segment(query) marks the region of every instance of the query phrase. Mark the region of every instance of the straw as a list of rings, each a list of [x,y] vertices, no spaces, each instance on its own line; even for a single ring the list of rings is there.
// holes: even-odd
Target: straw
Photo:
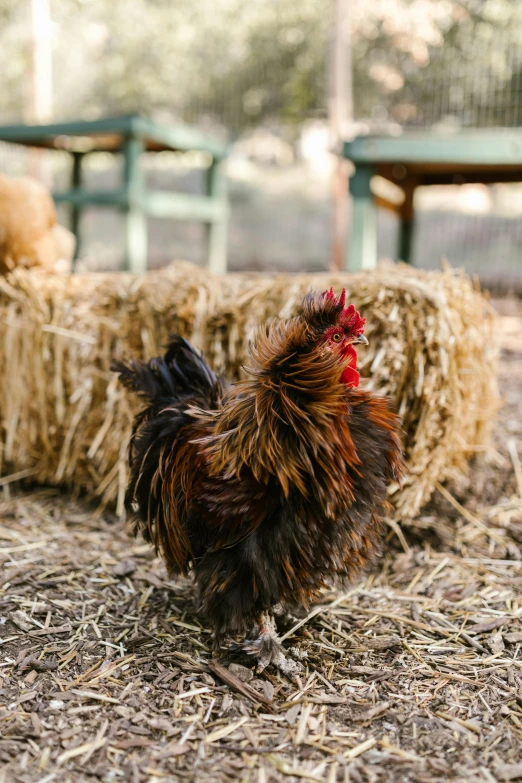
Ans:
[[[486,444],[489,428],[497,408],[495,322],[490,306],[465,275],[452,271],[422,272],[403,266],[385,267],[369,274],[269,276],[232,274],[220,279],[194,265],[183,262],[140,276],[119,273],[60,277],[18,269],[0,283],[0,447],[0,473],[9,475],[32,470],[37,481],[82,490],[121,511],[126,477],[126,457],[132,417],[139,407],[120,387],[109,368],[112,358],[130,355],[148,358],[160,353],[171,332],[180,332],[203,349],[210,363],[233,380],[241,376],[249,360],[249,344],[256,326],[277,316],[286,317],[298,312],[303,296],[311,289],[347,287],[350,299],[366,317],[369,347],[360,351],[360,365],[367,387],[391,396],[404,422],[404,439],[409,470],[402,489],[392,487],[390,498],[399,516],[411,518],[430,497],[437,482],[454,479],[466,469],[467,459]]]

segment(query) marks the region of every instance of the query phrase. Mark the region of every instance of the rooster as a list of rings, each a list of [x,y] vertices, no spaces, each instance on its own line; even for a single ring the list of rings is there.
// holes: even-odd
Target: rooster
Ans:
[[[321,294],[310,293],[304,300],[300,315],[275,322],[259,331],[251,348],[249,377],[229,387],[215,375],[198,352],[183,337],[173,337],[164,356],[145,362],[129,360],[112,364],[124,385],[141,396],[147,406],[136,416],[130,450],[130,476],[126,503],[135,520],[135,533],[141,531],[163,556],[171,575],[193,571],[198,588],[200,612],[214,628],[215,651],[228,635],[244,635],[240,648],[256,658],[258,672],[271,663],[292,676],[301,665],[285,656],[272,616],[274,608],[307,607],[334,577],[353,581],[379,553],[389,482],[400,479],[403,465],[398,421],[387,399],[360,388],[355,345],[368,344],[363,334],[365,322],[353,305],[346,306],[346,290],[336,297],[332,289]]]

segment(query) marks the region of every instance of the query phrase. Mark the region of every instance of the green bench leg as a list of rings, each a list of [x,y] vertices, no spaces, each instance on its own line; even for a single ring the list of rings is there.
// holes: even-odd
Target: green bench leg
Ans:
[[[76,267],[76,262],[80,256],[81,248],[80,220],[81,216],[81,208],[77,205],[71,203],[70,210],[70,229],[75,238],[75,249],[73,259],[73,271]],[[84,153],[78,152],[72,152],[72,159],[71,190],[81,190],[82,180],[82,165]]]
[[[413,206],[414,200],[414,195],[417,183],[413,181],[407,181],[403,187],[405,198],[403,204],[401,205],[399,235],[398,246],[398,259],[408,264],[411,264],[411,259],[414,231],[414,210]]]
[[[124,147],[124,185],[127,197],[127,206],[125,216],[125,269],[137,273],[145,272],[147,268],[147,221],[143,206],[144,189],[143,176],[139,168],[140,158],[144,148],[144,143],[139,139],[130,137],[125,140]]]
[[[219,202],[221,209],[219,217],[207,224],[207,239],[208,267],[211,272],[218,274],[224,274],[227,270],[228,211],[228,207],[226,195],[226,179],[223,173],[221,161],[214,159],[207,173],[207,195]]]
[[[144,273],[147,269],[147,226],[146,217],[140,208],[131,207],[127,211],[125,217],[125,243],[126,247],[125,256],[125,269],[134,273]]]
[[[354,174],[350,180],[350,191],[352,202],[352,215],[350,240],[347,244],[347,254],[345,262],[345,268],[354,271],[375,269],[377,261],[377,211],[370,188],[371,179],[374,173],[373,165],[358,165]]]

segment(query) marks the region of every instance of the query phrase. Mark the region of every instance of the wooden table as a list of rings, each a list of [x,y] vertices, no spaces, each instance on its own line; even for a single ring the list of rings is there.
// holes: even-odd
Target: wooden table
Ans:
[[[377,232],[376,211],[378,206],[393,210],[400,218],[400,228],[397,258],[410,263],[414,224],[414,193],[418,186],[477,183],[522,182],[522,130],[500,130],[459,132],[452,135],[441,135],[420,132],[405,134],[398,137],[362,136],[344,144],[343,155],[355,164],[355,172],[349,181],[352,200],[351,236],[347,247],[346,268],[355,270],[375,268],[377,260]],[[372,194],[371,181],[374,175],[379,175],[399,186],[404,194],[400,204]]]
[[[77,239],[76,258],[81,245],[80,224],[81,209],[89,205],[117,208],[124,212],[126,241],[125,268],[139,273],[147,269],[147,217],[202,221],[208,225],[208,265],[213,272],[226,272],[227,219],[228,211],[225,182],[220,165],[226,155],[226,148],[190,126],[162,126],[135,114],[86,122],[82,121],[30,126],[24,125],[0,127],[0,140],[38,148],[66,150],[72,155],[71,188],[66,192],[53,194],[56,203],[65,202],[71,204],[71,228]],[[146,189],[139,160],[144,152],[157,152],[165,150],[188,151],[203,151],[210,154],[211,162],[206,179],[206,194],[198,195]],[[87,190],[82,185],[82,161],[87,154],[100,151],[124,154],[124,171],[122,184],[115,190]]]

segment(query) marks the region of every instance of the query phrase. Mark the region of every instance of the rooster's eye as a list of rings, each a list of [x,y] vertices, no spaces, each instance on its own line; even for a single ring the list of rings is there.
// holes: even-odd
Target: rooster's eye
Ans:
[[[332,338],[335,342],[339,342],[342,338],[342,335],[339,333],[334,333],[332,337]]]

